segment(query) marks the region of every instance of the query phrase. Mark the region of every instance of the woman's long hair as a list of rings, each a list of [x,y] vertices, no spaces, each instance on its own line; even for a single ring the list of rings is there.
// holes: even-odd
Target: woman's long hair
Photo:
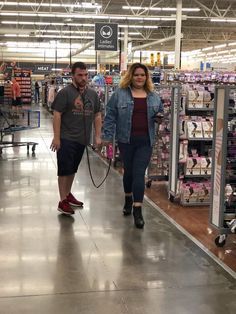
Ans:
[[[154,90],[154,86],[151,79],[148,68],[144,65],[140,63],[133,63],[128,69],[128,70],[125,75],[122,79],[120,83],[120,88],[126,88],[130,86],[132,86],[132,82],[135,70],[139,68],[143,69],[145,73],[146,77],[146,81],[144,87],[144,88],[146,92],[150,92]]]

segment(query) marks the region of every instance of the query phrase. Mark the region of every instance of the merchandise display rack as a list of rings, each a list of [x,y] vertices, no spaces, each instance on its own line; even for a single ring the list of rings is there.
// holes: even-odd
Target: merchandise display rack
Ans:
[[[4,84],[4,99],[3,104],[6,105],[11,105],[12,103],[12,85],[10,81],[5,81]]]
[[[169,199],[173,202],[177,198],[182,206],[205,206],[210,204],[211,176],[211,167],[212,161],[211,157],[212,149],[213,127],[214,94],[208,85],[196,84],[184,84],[174,88],[173,97],[173,104],[171,112],[171,136],[169,188]]]
[[[21,69],[16,69],[18,70],[14,70],[14,76],[17,82],[19,83],[21,91],[21,100],[23,105],[30,105],[32,101],[32,96],[31,77],[31,70]]]
[[[170,124],[171,106],[173,94],[173,88],[169,85],[155,85],[155,92],[160,96],[163,106],[163,118],[161,123],[156,125],[156,138],[154,143],[152,156],[149,165],[147,169],[147,175],[146,173],[147,178],[146,187],[149,188],[151,187],[152,181],[168,181],[169,175],[169,163],[170,141]]]
[[[224,86],[226,87],[220,86],[216,88],[216,94],[214,120],[214,130],[213,153],[213,165],[211,206],[210,223],[219,230],[220,235],[215,240],[216,245],[219,247],[223,247],[226,242],[227,235],[236,231],[236,87]]]
[[[163,81],[167,83],[172,83],[176,84],[180,83],[203,84],[235,84],[236,82],[236,73],[231,71],[226,72],[218,71],[185,71],[181,70],[183,71],[168,71],[162,72],[161,79],[161,81]]]

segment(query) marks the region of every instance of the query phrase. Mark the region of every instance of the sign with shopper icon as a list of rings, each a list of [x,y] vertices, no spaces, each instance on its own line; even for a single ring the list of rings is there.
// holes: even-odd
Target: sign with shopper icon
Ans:
[[[118,47],[118,24],[112,23],[95,23],[95,50],[96,50],[117,51]]]

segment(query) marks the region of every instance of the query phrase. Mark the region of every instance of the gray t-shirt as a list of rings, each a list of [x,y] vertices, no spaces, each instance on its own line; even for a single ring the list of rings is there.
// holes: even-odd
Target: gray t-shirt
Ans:
[[[70,140],[78,142],[84,145],[89,143],[94,115],[101,111],[101,107],[99,98],[97,94],[93,89],[89,88],[86,89],[83,95],[80,95],[80,93],[72,83],[59,92],[56,97],[52,105],[52,109],[62,113],[61,120],[61,138]],[[86,124],[86,135],[87,139],[85,140],[84,124]],[[81,104],[83,104],[84,111],[83,112]]]

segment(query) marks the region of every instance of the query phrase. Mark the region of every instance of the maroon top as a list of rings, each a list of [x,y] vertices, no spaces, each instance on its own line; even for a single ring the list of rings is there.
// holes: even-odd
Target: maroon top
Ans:
[[[147,98],[134,98],[134,107],[132,119],[132,127],[131,134],[134,136],[144,136],[148,135],[149,131],[148,130],[148,125],[147,106]]]

